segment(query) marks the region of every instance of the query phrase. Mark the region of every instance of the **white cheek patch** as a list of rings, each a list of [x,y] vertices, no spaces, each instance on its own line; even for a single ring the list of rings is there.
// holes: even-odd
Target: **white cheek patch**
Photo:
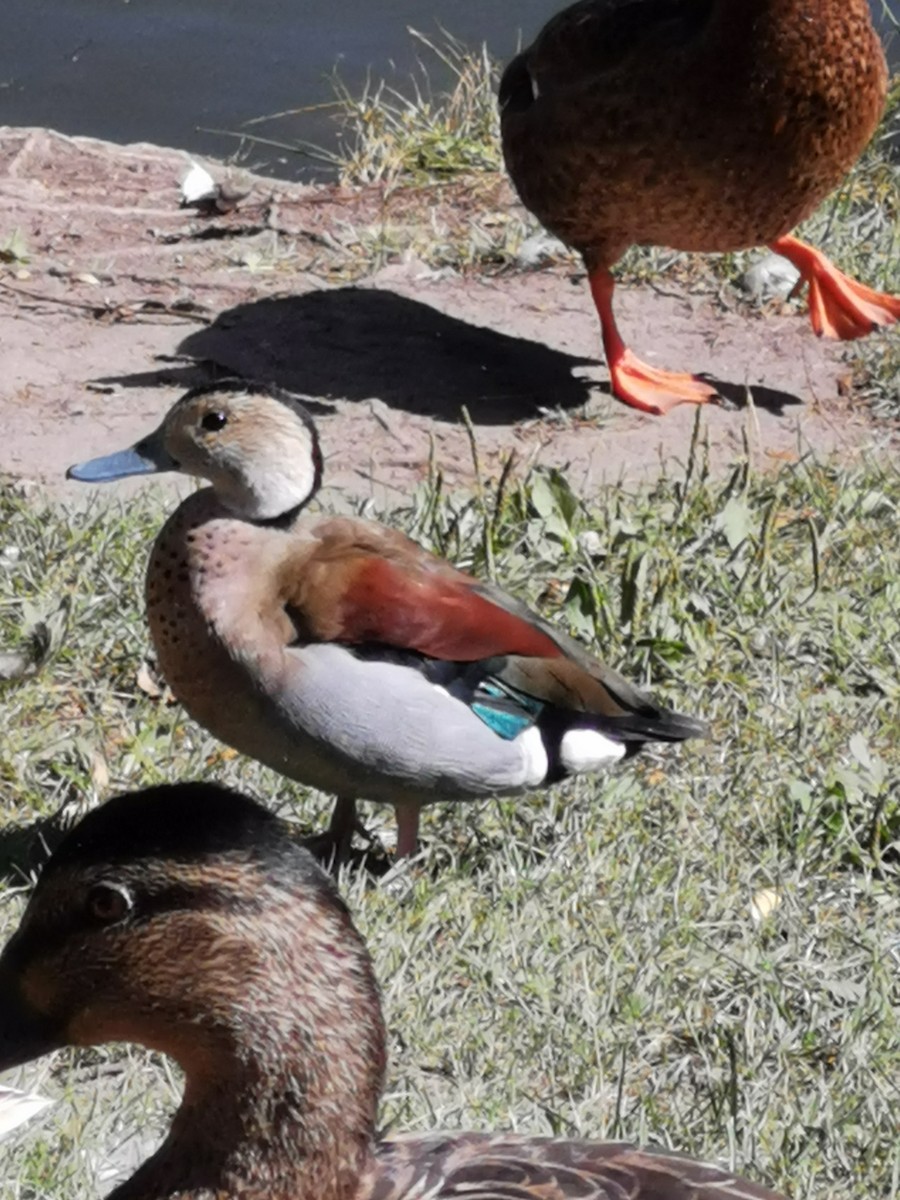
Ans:
[[[560,748],[560,761],[567,772],[572,774],[599,769],[604,763],[622,758],[625,753],[625,746],[621,743],[613,741],[595,730],[585,729],[577,729],[566,732],[561,739]]]
[[[549,761],[542,737],[538,728],[533,726],[520,735],[516,740],[522,748],[525,768],[524,786],[537,786],[545,780],[549,767]]]

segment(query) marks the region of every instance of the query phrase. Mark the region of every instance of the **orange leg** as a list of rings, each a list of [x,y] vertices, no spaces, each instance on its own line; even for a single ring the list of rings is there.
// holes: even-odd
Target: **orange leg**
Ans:
[[[610,374],[613,394],[627,404],[643,411],[659,415],[682,403],[705,403],[716,397],[717,393],[715,388],[697,376],[687,373],[677,373],[656,368],[642,362],[627,348],[618,330],[613,313],[612,298],[615,284],[612,274],[603,266],[589,272],[589,283],[600,320],[604,349]]]
[[[900,298],[878,292],[854,281],[837,269],[821,252],[792,236],[784,236],[770,243],[770,248],[793,263],[801,275],[798,287],[806,282],[809,287],[809,308],[812,325],[816,335],[848,340],[864,336],[877,327],[891,325],[900,319]]]
[[[394,805],[398,829],[395,858],[398,860],[409,857],[416,853],[418,842],[419,808],[418,804],[404,803],[399,803]]]

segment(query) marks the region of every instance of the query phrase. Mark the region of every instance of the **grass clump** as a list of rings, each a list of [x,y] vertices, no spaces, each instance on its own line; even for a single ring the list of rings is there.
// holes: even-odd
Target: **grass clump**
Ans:
[[[897,1137],[900,939],[897,646],[900,642],[900,551],[892,532],[900,514],[900,474],[892,467],[837,468],[806,461],[759,479],[741,465],[724,481],[708,477],[699,436],[687,472],[632,496],[610,488],[583,503],[558,471],[482,485],[473,495],[447,494],[437,472],[391,520],[461,564],[496,578],[675,706],[712,720],[714,740],[646,753],[609,774],[518,800],[426,809],[424,864],[403,901],[351,873],[341,883],[375,956],[392,1036],[392,1063],[384,1116],[395,1128],[499,1128],[656,1142],[729,1163],[798,1197],[900,1197]],[[70,515],[0,499],[4,547],[16,547],[15,568],[0,570],[0,641],[20,638],[25,614],[52,610],[64,590],[73,596],[67,633],[54,659],[0,693],[5,738],[0,746],[0,933],[12,929],[56,811],[158,780],[206,777],[243,787],[312,830],[323,826],[329,801],[238,757],[196,728],[154,683],[140,594],[146,547],[162,516],[153,494],[147,500]],[[9,1195],[26,1200],[79,1200],[145,1152],[176,1103],[177,1084],[155,1056],[116,1049],[58,1056],[11,1078],[60,1098],[50,1115],[11,1142],[3,1169]],[[393,820],[370,808],[368,823],[390,834]]]
[[[438,41],[410,28],[410,36],[442,65],[452,82],[448,90],[435,93],[427,66],[420,60],[418,73],[410,78],[411,93],[406,95],[383,81],[367,87],[356,97],[337,79],[334,86],[341,109],[341,149],[335,161],[342,184],[382,183],[392,187],[399,182],[415,185],[445,181],[479,172],[498,172],[503,168],[499,140],[499,119],[495,95],[499,80],[499,66],[489,56],[485,45],[475,52],[444,31]]]
[[[444,31],[435,39],[411,29],[410,34],[427,53],[405,90],[382,81],[368,85],[356,96],[339,80],[334,81],[339,111],[339,150],[329,157],[342,186],[379,188],[384,198],[377,220],[369,224],[358,222],[343,231],[341,240],[353,249],[357,268],[375,269],[409,254],[436,268],[495,270],[512,262],[527,230],[537,226],[523,211],[508,211],[511,194],[504,178],[496,96],[501,66],[489,56],[485,45],[474,51]],[[431,80],[433,71],[449,80],[445,87],[437,90]]]

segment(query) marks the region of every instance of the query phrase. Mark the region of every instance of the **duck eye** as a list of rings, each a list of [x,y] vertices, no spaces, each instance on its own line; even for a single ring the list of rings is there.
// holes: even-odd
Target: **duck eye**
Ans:
[[[214,410],[204,414],[200,423],[205,430],[214,432],[223,428],[227,423],[227,415],[223,412]]]
[[[88,914],[99,923],[110,924],[121,920],[133,909],[133,900],[127,889],[118,885],[110,884],[97,884],[89,890],[86,903]]]

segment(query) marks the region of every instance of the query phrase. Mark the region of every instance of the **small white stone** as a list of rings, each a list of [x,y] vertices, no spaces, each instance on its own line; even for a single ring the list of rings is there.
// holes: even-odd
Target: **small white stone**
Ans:
[[[774,297],[786,298],[798,282],[800,274],[796,267],[780,255],[770,253],[752,264],[745,272],[740,280],[740,285],[757,302]]]
[[[528,237],[522,242],[516,255],[516,265],[521,268],[526,269],[534,268],[547,261],[551,261],[566,257],[568,253],[567,249],[563,243],[543,232],[539,232]]]
[[[780,892],[774,888],[762,888],[751,897],[750,909],[751,918],[755,924],[760,924],[775,913],[784,900]]]
[[[591,558],[595,558],[600,557],[603,551],[603,540],[598,532],[591,530],[587,530],[579,534],[577,538],[578,545],[584,554]]]
[[[216,199],[219,193],[219,188],[212,176],[201,166],[195,162],[191,161],[190,168],[181,182],[181,189],[182,203],[188,205]]]

